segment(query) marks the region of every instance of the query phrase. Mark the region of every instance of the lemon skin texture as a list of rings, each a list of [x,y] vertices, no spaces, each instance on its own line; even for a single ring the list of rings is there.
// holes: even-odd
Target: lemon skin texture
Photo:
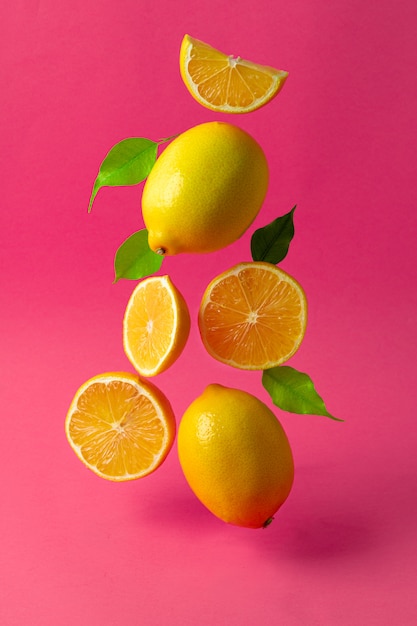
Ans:
[[[225,247],[240,238],[254,220],[264,201],[267,192],[269,176],[267,159],[260,145],[247,133],[235,125],[222,122],[208,122],[196,126],[186,131],[171,142],[159,156],[146,181],[142,196],[142,213],[150,248],[159,254],[174,255],[180,253],[208,253]]]
[[[292,453],[286,434],[273,412],[261,401],[247,392],[212,383],[186,410],[179,425],[177,441],[180,464],[187,482],[198,499],[216,516],[225,522],[235,525],[254,529],[267,526],[290,493],[294,478],[294,466]]]

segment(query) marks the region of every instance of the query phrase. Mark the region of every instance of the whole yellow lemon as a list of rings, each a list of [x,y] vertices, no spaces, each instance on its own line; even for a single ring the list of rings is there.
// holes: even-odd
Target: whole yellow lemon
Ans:
[[[263,203],[267,191],[269,174],[267,160],[261,147],[248,133],[234,125],[222,122],[208,122],[193,127],[174,139],[159,156],[146,181],[142,196],[142,210],[144,222],[147,229],[150,248],[160,254],[173,255],[180,253],[205,253],[220,249],[234,242],[245,232],[257,215]]]
[[[246,392],[212,383],[185,411],[179,426],[177,443],[180,463],[187,482],[199,500],[216,516],[228,523],[249,528],[266,527],[272,520],[273,516],[289,495],[293,483],[294,473],[293,457],[287,437],[280,423],[272,411],[261,400]]]

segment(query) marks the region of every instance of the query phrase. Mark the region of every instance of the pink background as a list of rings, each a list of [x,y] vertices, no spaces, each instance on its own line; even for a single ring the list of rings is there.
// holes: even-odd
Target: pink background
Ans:
[[[416,2],[319,0],[206,2],[63,0],[15,0],[0,8],[1,160],[0,262],[1,272],[1,408],[0,623],[5,626],[146,625],[409,625],[417,623],[416,574],[416,234]],[[235,371],[212,360],[202,348],[195,322],[199,301],[208,280],[234,263],[249,259],[250,233],[297,204],[294,242],[282,266],[304,285],[311,311],[305,342],[290,364],[310,374],[331,412],[345,420],[342,425],[322,417],[289,415],[274,408],[290,439],[296,462],[296,481],[289,499],[267,531],[252,531],[229,526],[214,518],[191,494],[180,471],[175,448],[159,471],[142,480],[118,485],[102,480],[83,467],[69,447],[64,436],[64,417],[76,388],[90,376],[109,370],[131,370],[121,346],[121,318],[134,282],[113,283],[113,252],[127,236],[141,227],[140,187],[100,190],[92,214],[87,214],[89,195],[101,160],[113,143],[130,136],[167,137],[198,123],[225,118],[252,133],[265,149],[271,167],[271,185],[265,205],[252,229],[235,245],[213,255],[167,258],[163,267],[187,298],[194,322],[189,342],[179,362],[154,381],[170,399],[178,419],[186,407],[211,381],[247,389],[269,404],[258,373]],[[248,116],[226,117],[206,110],[192,100],[179,78],[177,51],[186,32],[226,51],[290,71],[290,77],[277,100]]]

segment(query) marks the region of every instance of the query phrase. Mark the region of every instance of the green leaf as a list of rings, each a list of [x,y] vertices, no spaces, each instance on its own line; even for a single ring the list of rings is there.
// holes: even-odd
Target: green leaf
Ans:
[[[265,261],[273,264],[277,264],[283,260],[288,252],[289,246],[294,234],[293,216],[296,206],[294,206],[292,210],[283,216],[279,217],[266,226],[259,229],[254,232],[251,239],[251,250],[253,261]]]
[[[279,366],[264,371],[262,377],[262,384],[268,392],[272,399],[275,405],[283,410],[294,413],[325,416],[337,421],[344,421],[335,417],[328,412],[322,399],[316,391],[313,382],[307,374],[300,372],[289,366]]]
[[[104,186],[126,186],[138,184],[144,180],[150,172],[156,160],[158,147],[159,143],[150,140],[145,138],[128,138],[121,141],[111,148],[101,165],[96,179],[94,183],[88,209],[90,213],[95,198],[100,188]]]
[[[160,269],[164,257],[152,251],[149,246],[148,241],[148,232],[145,228],[136,232],[123,242],[116,252],[114,264],[115,272],[115,277],[114,282],[116,282],[121,278],[136,280],[153,274]]]

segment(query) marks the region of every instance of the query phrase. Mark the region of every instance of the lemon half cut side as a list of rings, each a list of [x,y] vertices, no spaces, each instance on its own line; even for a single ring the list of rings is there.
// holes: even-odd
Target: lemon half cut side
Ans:
[[[176,422],[170,403],[161,390],[149,382],[142,380],[136,375],[126,372],[110,372],[97,375],[85,382],[75,394],[68,411],[65,423],[65,432],[71,448],[86,467],[102,478],[112,481],[120,482],[141,478],[153,472],[162,464],[172,447],[176,431]]]
[[[190,329],[190,316],[185,300],[168,275],[148,277],[138,283],[131,295],[127,304],[123,320],[123,344],[125,353],[137,372],[143,376],[149,377],[154,376],[166,370],[178,359],[186,344]]]
[[[251,370],[264,370],[280,365],[289,359],[298,349],[304,337],[307,321],[307,302],[304,290],[294,278],[273,264],[264,262],[244,262],[236,265],[214,278],[205,290],[200,306],[198,321],[201,338],[206,349],[215,359],[237,368]]]

